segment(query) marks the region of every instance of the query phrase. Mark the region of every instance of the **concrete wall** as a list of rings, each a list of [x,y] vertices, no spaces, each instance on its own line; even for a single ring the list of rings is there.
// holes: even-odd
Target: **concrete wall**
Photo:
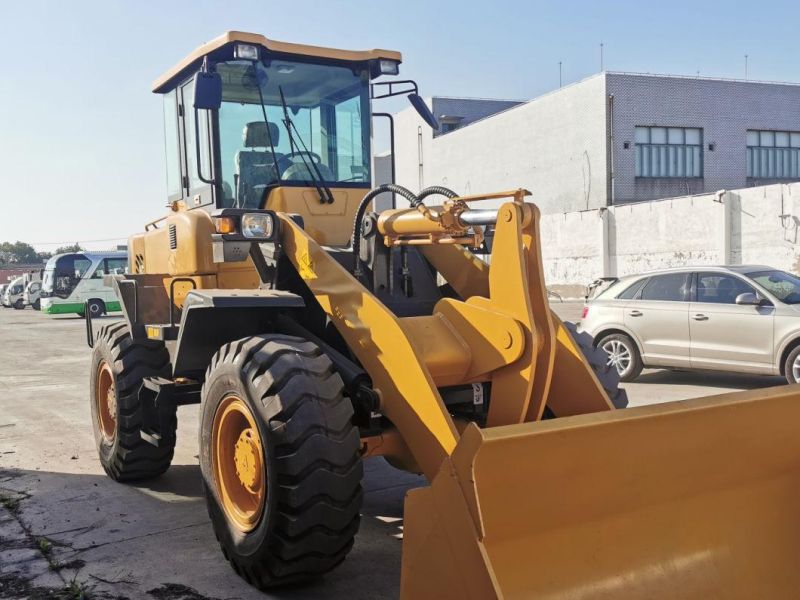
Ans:
[[[772,183],[768,181],[748,181],[746,174],[746,130],[752,129],[800,131],[800,86],[744,81],[735,81],[682,77],[651,76],[638,74],[607,73],[607,93],[613,95],[614,165],[614,203],[652,199],[709,192],[724,188],[732,189]],[[703,129],[703,178],[669,179],[635,178],[635,152],[634,131],[636,126],[697,127]],[[709,150],[709,143],[714,144],[714,151]],[[630,148],[623,148],[627,141]]]
[[[600,276],[621,276],[676,266],[724,264],[764,264],[800,275],[800,183],[781,184],[616,206],[604,209],[543,216],[541,234],[547,286],[567,297],[579,297],[587,283]]]
[[[563,88],[434,139],[413,111],[406,110],[396,115],[396,141],[398,181],[414,191],[430,185],[446,185],[462,195],[524,187],[534,192],[536,201],[544,213],[573,211],[606,205],[607,169],[606,145],[605,80],[601,74]]]

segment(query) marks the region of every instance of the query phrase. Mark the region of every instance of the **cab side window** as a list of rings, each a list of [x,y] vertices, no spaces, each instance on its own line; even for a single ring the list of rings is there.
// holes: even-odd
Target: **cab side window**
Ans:
[[[211,170],[209,126],[209,110],[200,110],[198,116],[199,131],[195,126],[195,110],[193,106],[194,90],[194,80],[182,85],[181,89],[183,108],[183,124],[185,135],[185,151],[189,189],[189,193],[193,195],[202,188],[209,185],[200,179],[200,174],[207,178],[212,175]],[[199,171],[197,160],[197,137],[199,137],[200,157]]]
[[[177,199],[183,196],[183,188],[180,157],[177,90],[164,94],[164,121],[167,191],[169,199]]]

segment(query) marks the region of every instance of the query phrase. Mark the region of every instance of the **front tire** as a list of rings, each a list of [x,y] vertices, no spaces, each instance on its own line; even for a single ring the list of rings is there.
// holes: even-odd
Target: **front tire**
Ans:
[[[784,364],[784,373],[788,383],[793,384],[800,383],[800,344],[798,344],[788,355]]]
[[[101,464],[110,477],[121,482],[148,479],[160,475],[169,468],[174,451],[177,422],[176,407],[162,408],[166,431],[159,432],[163,435],[158,448],[141,438],[142,411],[138,393],[144,378],[150,376],[169,376],[169,355],[162,343],[149,340],[132,340],[126,323],[118,322],[101,327],[92,355],[91,384],[90,388],[92,417],[95,439]]]
[[[643,363],[637,345],[629,336],[619,333],[615,333],[603,337],[597,344],[597,347],[603,350],[607,355],[609,365],[615,368],[619,376],[620,381],[625,382],[629,382],[634,380],[640,375],[643,368]]]
[[[106,311],[105,303],[101,300],[97,299],[92,299],[88,301],[88,311],[91,318],[97,318],[103,315]]]
[[[358,429],[352,424],[353,409],[349,400],[343,397],[343,383],[328,357],[314,344],[300,338],[281,335],[262,335],[239,340],[223,346],[212,359],[203,385],[200,436],[200,459],[209,514],[223,552],[235,571],[249,583],[261,588],[307,580],[322,575],[340,564],[352,547],[359,525],[363,470]]]

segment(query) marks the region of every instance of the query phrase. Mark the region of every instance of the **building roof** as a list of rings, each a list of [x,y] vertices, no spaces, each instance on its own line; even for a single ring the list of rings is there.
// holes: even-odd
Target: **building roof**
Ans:
[[[174,87],[175,79],[197,69],[204,57],[234,42],[239,42],[261,46],[270,51],[277,53],[345,61],[360,62],[379,59],[385,59],[402,62],[402,55],[398,52],[389,50],[377,49],[358,51],[337,49],[270,40],[263,35],[237,31],[228,31],[216,38],[200,46],[157,79],[153,84],[153,92],[160,93],[168,91]]]
[[[740,83],[763,85],[800,86],[800,82],[775,81],[719,77],[712,77],[696,75],[684,75],[653,73],[614,71],[604,71],[600,74],[615,76],[650,78],[676,79],[705,82]]]

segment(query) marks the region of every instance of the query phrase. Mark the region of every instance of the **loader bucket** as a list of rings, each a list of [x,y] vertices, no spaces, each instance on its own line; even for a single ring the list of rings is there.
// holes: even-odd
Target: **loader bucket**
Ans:
[[[789,386],[686,401],[486,429],[469,426],[429,487],[410,491],[406,501],[401,596],[405,598],[566,598],[575,599],[796,598],[800,591],[800,386]]]

